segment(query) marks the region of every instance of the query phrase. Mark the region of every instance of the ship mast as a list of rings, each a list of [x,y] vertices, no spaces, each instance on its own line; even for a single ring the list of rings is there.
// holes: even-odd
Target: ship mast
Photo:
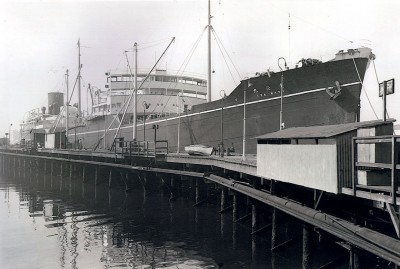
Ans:
[[[134,46],[134,53],[135,57],[134,70],[134,101],[133,121],[133,140],[135,141],[137,137],[137,50],[137,44],[135,41]],[[145,126],[144,127],[145,129]]]
[[[211,17],[212,19],[211,13],[210,0],[208,2],[208,68],[207,73],[208,71],[207,80],[207,102],[210,102],[211,100],[211,27],[212,29],[211,22]]]
[[[80,48],[80,39],[78,39],[78,116],[81,117],[81,70],[80,55],[81,57]]]
[[[66,82],[66,105],[65,112],[66,116],[65,133],[66,141],[65,145],[67,148],[68,134],[68,117],[69,111],[68,107],[69,103],[69,83],[68,85],[69,79],[69,71],[67,68],[65,76]],[[61,144],[61,139],[60,142]]]

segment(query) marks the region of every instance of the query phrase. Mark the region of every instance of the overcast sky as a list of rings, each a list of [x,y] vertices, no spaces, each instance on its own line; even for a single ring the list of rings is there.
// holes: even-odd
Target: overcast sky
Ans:
[[[71,89],[77,75],[78,59],[77,40],[81,40],[82,85],[82,106],[86,111],[88,83],[104,90],[105,72],[116,69],[126,70],[128,64],[123,52],[131,49],[136,41],[139,45],[139,69],[150,69],[173,36],[177,39],[159,66],[173,74],[179,71],[192,72],[206,77],[206,52],[205,35],[186,66],[184,62],[207,23],[207,0],[195,1],[130,1],[118,2],[78,1],[68,2],[48,1],[0,2],[0,58],[1,62],[0,77],[0,137],[4,136],[11,122],[17,131],[26,111],[47,105],[47,93],[53,91],[65,92],[65,71],[69,68]],[[278,71],[277,59],[282,56],[293,65],[302,58],[315,58],[330,61],[338,50],[358,47],[362,45],[371,47],[376,56],[375,67],[380,81],[396,78],[398,86],[400,56],[398,52],[400,17],[400,3],[396,1],[342,1],[224,0],[212,0],[213,26],[218,37],[213,37],[213,99],[219,98],[220,90],[231,92],[241,79],[269,69]],[[372,63],[365,78],[365,89],[379,118],[382,118],[382,103],[378,96],[378,86]],[[390,117],[400,119],[399,91],[388,97],[388,110]],[[362,120],[377,119],[363,92],[362,97]],[[234,63],[228,69],[223,58]],[[221,50],[226,50],[230,56],[222,57]],[[128,52],[129,61],[132,62],[132,52]],[[290,34],[288,29],[289,13],[291,27]],[[215,43],[220,38],[222,45]],[[75,94],[73,104],[78,99]]]

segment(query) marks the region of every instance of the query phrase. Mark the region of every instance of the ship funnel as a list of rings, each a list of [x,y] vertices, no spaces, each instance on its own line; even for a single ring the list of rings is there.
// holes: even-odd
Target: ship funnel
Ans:
[[[52,92],[48,93],[48,110],[49,114],[53,115],[57,115],[60,113],[60,109],[63,105],[64,101],[64,94],[60,92]]]

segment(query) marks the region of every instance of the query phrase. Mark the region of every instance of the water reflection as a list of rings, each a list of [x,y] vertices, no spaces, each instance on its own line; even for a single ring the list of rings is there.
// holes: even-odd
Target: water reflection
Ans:
[[[193,207],[194,202],[181,196],[171,202],[170,198],[171,190],[146,191],[141,184],[127,194],[124,188],[113,187],[109,190],[107,182],[98,185],[90,178],[85,184],[78,178],[61,177],[56,175],[39,175],[38,181],[25,178],[20,181],[4,178],[0,178],[0,241],[1,268],[69,268],[174,268],[187,269],[210,268],[301,268],[301,247],[288,252],[281,253],[271,259],[269,233],[256,237],[250,236],[251,228],[249,224],[232,223],[231,213],[219,214],[219,202]],[[182,190],[188,186],[181,185]]]

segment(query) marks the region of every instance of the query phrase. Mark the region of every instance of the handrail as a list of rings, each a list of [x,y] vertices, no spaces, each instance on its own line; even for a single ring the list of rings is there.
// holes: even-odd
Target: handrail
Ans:
[[[126,141],[122,138],[115,138],[113,143],[115,150],[115,154],[119,153],[128,156],[136,156],[155,157],[158,155],[164,155],[168,154],[168,140],[146,141]]]
[[[398,174],[400,169],[399,158],[399,148],[400,136],[396,135],[386,135],[384,136],[360,137],[353,137],[352,142],[352,183],[353,195],[356,196],[356,188],[358,179],[357,176],[357,172],[360,167],[364,167],[376,169],[381,169],[390,170],[391,174],[391,196],[392,204],[396,204],[398,185],[400,184],[397,182]],[[363,144],[376,144],[378,143],[391,143],[391,151],[387,153],[391,154],[391,163],[364,162],[358,162],[358,145]]]

